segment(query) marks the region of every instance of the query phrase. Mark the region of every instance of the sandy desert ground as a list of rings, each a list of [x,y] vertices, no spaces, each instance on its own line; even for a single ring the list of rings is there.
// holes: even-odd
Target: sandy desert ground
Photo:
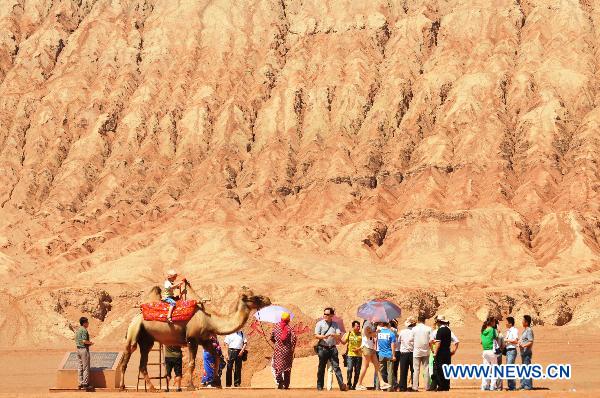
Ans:
[[[572,379],[557,381],[538,381],[535,386],[541,389],[530,393],[510,393],[506,392],[482,393],[478,391],[478,381],[457,381],[453,383],[454,392],[438,394],[449,396],[506,395],[551,397],[568,396],[587,397],[597,396],[600,392],[600,381],[596,376],[600,370],[600,353],[599,334],[589,330],[579,330],[565,327],[561,328],[538,327],[536,331],[536,340],[535,353],[536,363],[546,364],[553,363],[570,363],[572,367]],[[6,396],[20,394],[25,397],[46,396],[72,396],[80,394],[48,394],[48,388],[54,385],[56,368],[65,350],[41,350],[33,351],[25,350],[1,350],[1,357],[10,365],[6,371],[7,376],[0,388],[0,393]],[[200,390],[199,392],[168,395],[219,397],[255,397],[282,396],[273,391],[273,383],[269,368],[256,370],[244,389],[212,391]],[[300,390],[287,393],[284,396],[312,396],[316,394],[314,387],[316,368],[316,357],[309,356],[295,359],[292,387]],[[478,341],[474,336],[476,328],[457,328],[456,332],[461,340],[459,352],[455,358],[455,363],[479,363],[480,357]],[[376,394],[385,395],[371,391],[367,393],[356,392],[342,393],[334,391],[325,393],[328,396],[344,396],[349,394],[355,396],[372,396]],[[137,374],[136,366],[130,366],[126,378],[127,386],[135,386]],[[117,393],[119,394],[102,393],[102,396],[139,396],[138,392]],[[118,346],[101,346],[96,349],[119,349]],[[268,361],[263,357],[262,363],[265,367]],[[137,363],[138,357],[132,359],[133,364]],[[420,395],[431,395],[435,394],[421,392]]]

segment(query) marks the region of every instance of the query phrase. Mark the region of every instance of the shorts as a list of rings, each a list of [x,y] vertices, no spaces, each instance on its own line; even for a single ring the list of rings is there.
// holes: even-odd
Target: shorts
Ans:
[[[173,370],[175,374],[176,377],[181,377],[182,375],[182,358],[172,357],[165,357],[165,363],[166,373],[167,377],[171,378],[171,370]]]
[[[365,357],[368,357],[376,353],[376,351],[367,347],[361,347],[362,353]]]
[[[168,297],[166,298],[165,298],[161,301],[168,303],[171,307],[175,307],[176,306],[176,302],[173,297]]]

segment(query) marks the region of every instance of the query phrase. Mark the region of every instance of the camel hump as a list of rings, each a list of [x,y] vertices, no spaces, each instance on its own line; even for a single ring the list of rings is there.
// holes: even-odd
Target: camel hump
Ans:
[[[160,301],[161,301],[161,297],[162,289],[157,285],[155,285],[147,292],[145,301],[149,302]]]

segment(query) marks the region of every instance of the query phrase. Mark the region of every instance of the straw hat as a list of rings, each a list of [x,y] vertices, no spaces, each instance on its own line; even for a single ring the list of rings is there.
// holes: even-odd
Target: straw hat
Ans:
[[[167,277],[171,277],[176,276],[178,275],[177,271],[175,269],[171,269],[167,271]]]
[[[451,323],[450,322],[450,321],[446,319],[444,315],[438,315],[440,316],[436,316],[436,321],[440,323],[447,324]]]
[[[404,324],[407,328],[408,327],[417,323],[417,322],[414,316],[409,316],[406,320]]]

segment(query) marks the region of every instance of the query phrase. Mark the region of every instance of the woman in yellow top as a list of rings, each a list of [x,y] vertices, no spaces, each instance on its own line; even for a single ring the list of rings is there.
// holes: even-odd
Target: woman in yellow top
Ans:
[[[346,361],[347,371],[347,383],[350,390],[354,390],[357,384],[362,365],[362,352],[361,348],[362,342],[362,337],[361,333],[360,322],[356,320],[352,322],[352,330],[343,335],[342,340],[341,340],[343,344],[347,344],[347,357]],[[351,378],[354,370],[354,379]]]

